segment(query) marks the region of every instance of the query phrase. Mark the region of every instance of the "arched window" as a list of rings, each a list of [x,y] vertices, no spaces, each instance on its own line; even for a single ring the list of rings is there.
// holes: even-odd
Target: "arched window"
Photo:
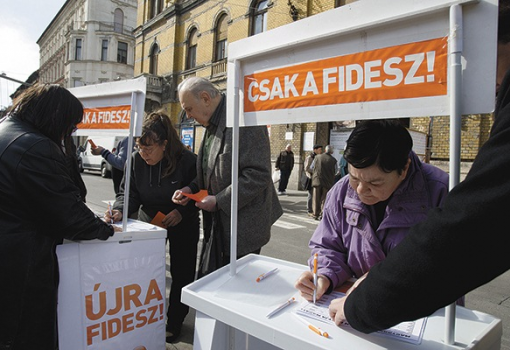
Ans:
[[[227,20],[227,15],[223,13],[219,18],[216,25],[215,36],[216,43],[215,48],[215,61],[219,61],[225,59],[227,56],[227,31],[228,27]]]
[[[122,33],[123,31],[124,14],[122,10],[118,8],[114,10],[114,32],[118,33]]]
[[[154,44],[150,52],[150,56],[149,71],[150,74],[157,75],[158,73],[158,57],[160,50],[158,44]]]
[[[268,0],[258,0],[252,3],[255,5],[252,8],[252,26],[251,35],[255,35],[259,33],[263,32],[267,30],[267,20]]]
[[[198,32],[196,28],[193,28],[190,32],[188,38],[187,50],[186,69],[190,69],[195,68],[196,64],[197,50]]]

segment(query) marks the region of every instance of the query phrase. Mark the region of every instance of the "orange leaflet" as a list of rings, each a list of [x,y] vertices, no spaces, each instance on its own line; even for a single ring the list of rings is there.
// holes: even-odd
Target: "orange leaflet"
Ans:
[[[82,123],[77,125],[78,129],[129,129],[131,105],[126,105],[124,106],[118,106],[94,108],[85,108]]]
[[[260,71],[244,77],[244,112],[249,112],[352,103],[447,95],[447,38],[437,38],[426,41],[417,42],[318,60],[265,71]]]
[[[181,194],[189,198],[198,202],[201,202],[208,194],[207,190],[200,190],[199,192],[194,194],[183,193]]]
[[[166,215],[161,212],[158,212],[151,222],[149,222],[153,225],[161,227],[166,229],[166,227],[162,222]]]

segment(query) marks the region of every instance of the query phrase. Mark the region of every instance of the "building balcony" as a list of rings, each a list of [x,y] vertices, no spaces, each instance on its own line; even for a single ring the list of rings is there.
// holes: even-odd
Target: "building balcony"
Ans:
[[[127,35],[133,35],[133,27],[121,25],[119,23],[109,22],[98,22],[98,27],[97,32],[112,32]]]
[[[226,58],[219,61],[212,63],[211,68],[211,76],[214,77],[221,75],[225,75],[226,73],[227,64],[227,60]]]

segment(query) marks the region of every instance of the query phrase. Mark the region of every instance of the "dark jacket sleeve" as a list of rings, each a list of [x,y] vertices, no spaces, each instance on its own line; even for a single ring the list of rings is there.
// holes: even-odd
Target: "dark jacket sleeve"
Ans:
[[[77,240],[100,239],[105,240],[113,234],[113,229],[97,217],[83,202],[79,189],[72,180],[66,167],[66,161],[64,156],[57,145],[47,139],[36,144],[26,151],[17,169],[17,175],[20,186],[19,192],[21,197],[26,199],[26,208],[27,222],[37,222],[39,232],[52,237]]]
[[[137,181],[137,176],[136,172],[137,162],[144,162],[141,158],[138,153],[132,153],[131,165],[129,197],[128,208],[128,216],[138,211],[142,203],[139,191],[136,185]],[[116,196],[116,199],[113,205],[113,209],[123,212],[124,210],[125,190],[126,172],[125,172],[119,188],[119,192]]]
[[[442,208],[431,211],[426,221],[412,228],[409,235],[379,264],[373,267],[365,280],[346,300],[344,311],[348,322],[356,329],[367,333],[387,328],[406,320],[412,320],[429,315],[438,309],[451,303],[468,292],[488,282],[510,268],[508,256],[510,237],[506,229],[510,198],[510,182],[507,177],[510,171],[510,109],[509,76],[508,73],[498,96],[495,121],[489,139],[480,150],[465,180],[455,187],[446,198]]]

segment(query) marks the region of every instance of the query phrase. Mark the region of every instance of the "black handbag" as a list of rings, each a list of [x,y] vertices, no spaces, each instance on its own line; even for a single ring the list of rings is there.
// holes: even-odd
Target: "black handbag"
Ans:
[[[211,213],[204,213],[203,217],[204,221],[204,237],[201,254],[198,272],[198,279],[218,269],[224,265],[223,248],[222,227],[219,212],[213,212]]]

